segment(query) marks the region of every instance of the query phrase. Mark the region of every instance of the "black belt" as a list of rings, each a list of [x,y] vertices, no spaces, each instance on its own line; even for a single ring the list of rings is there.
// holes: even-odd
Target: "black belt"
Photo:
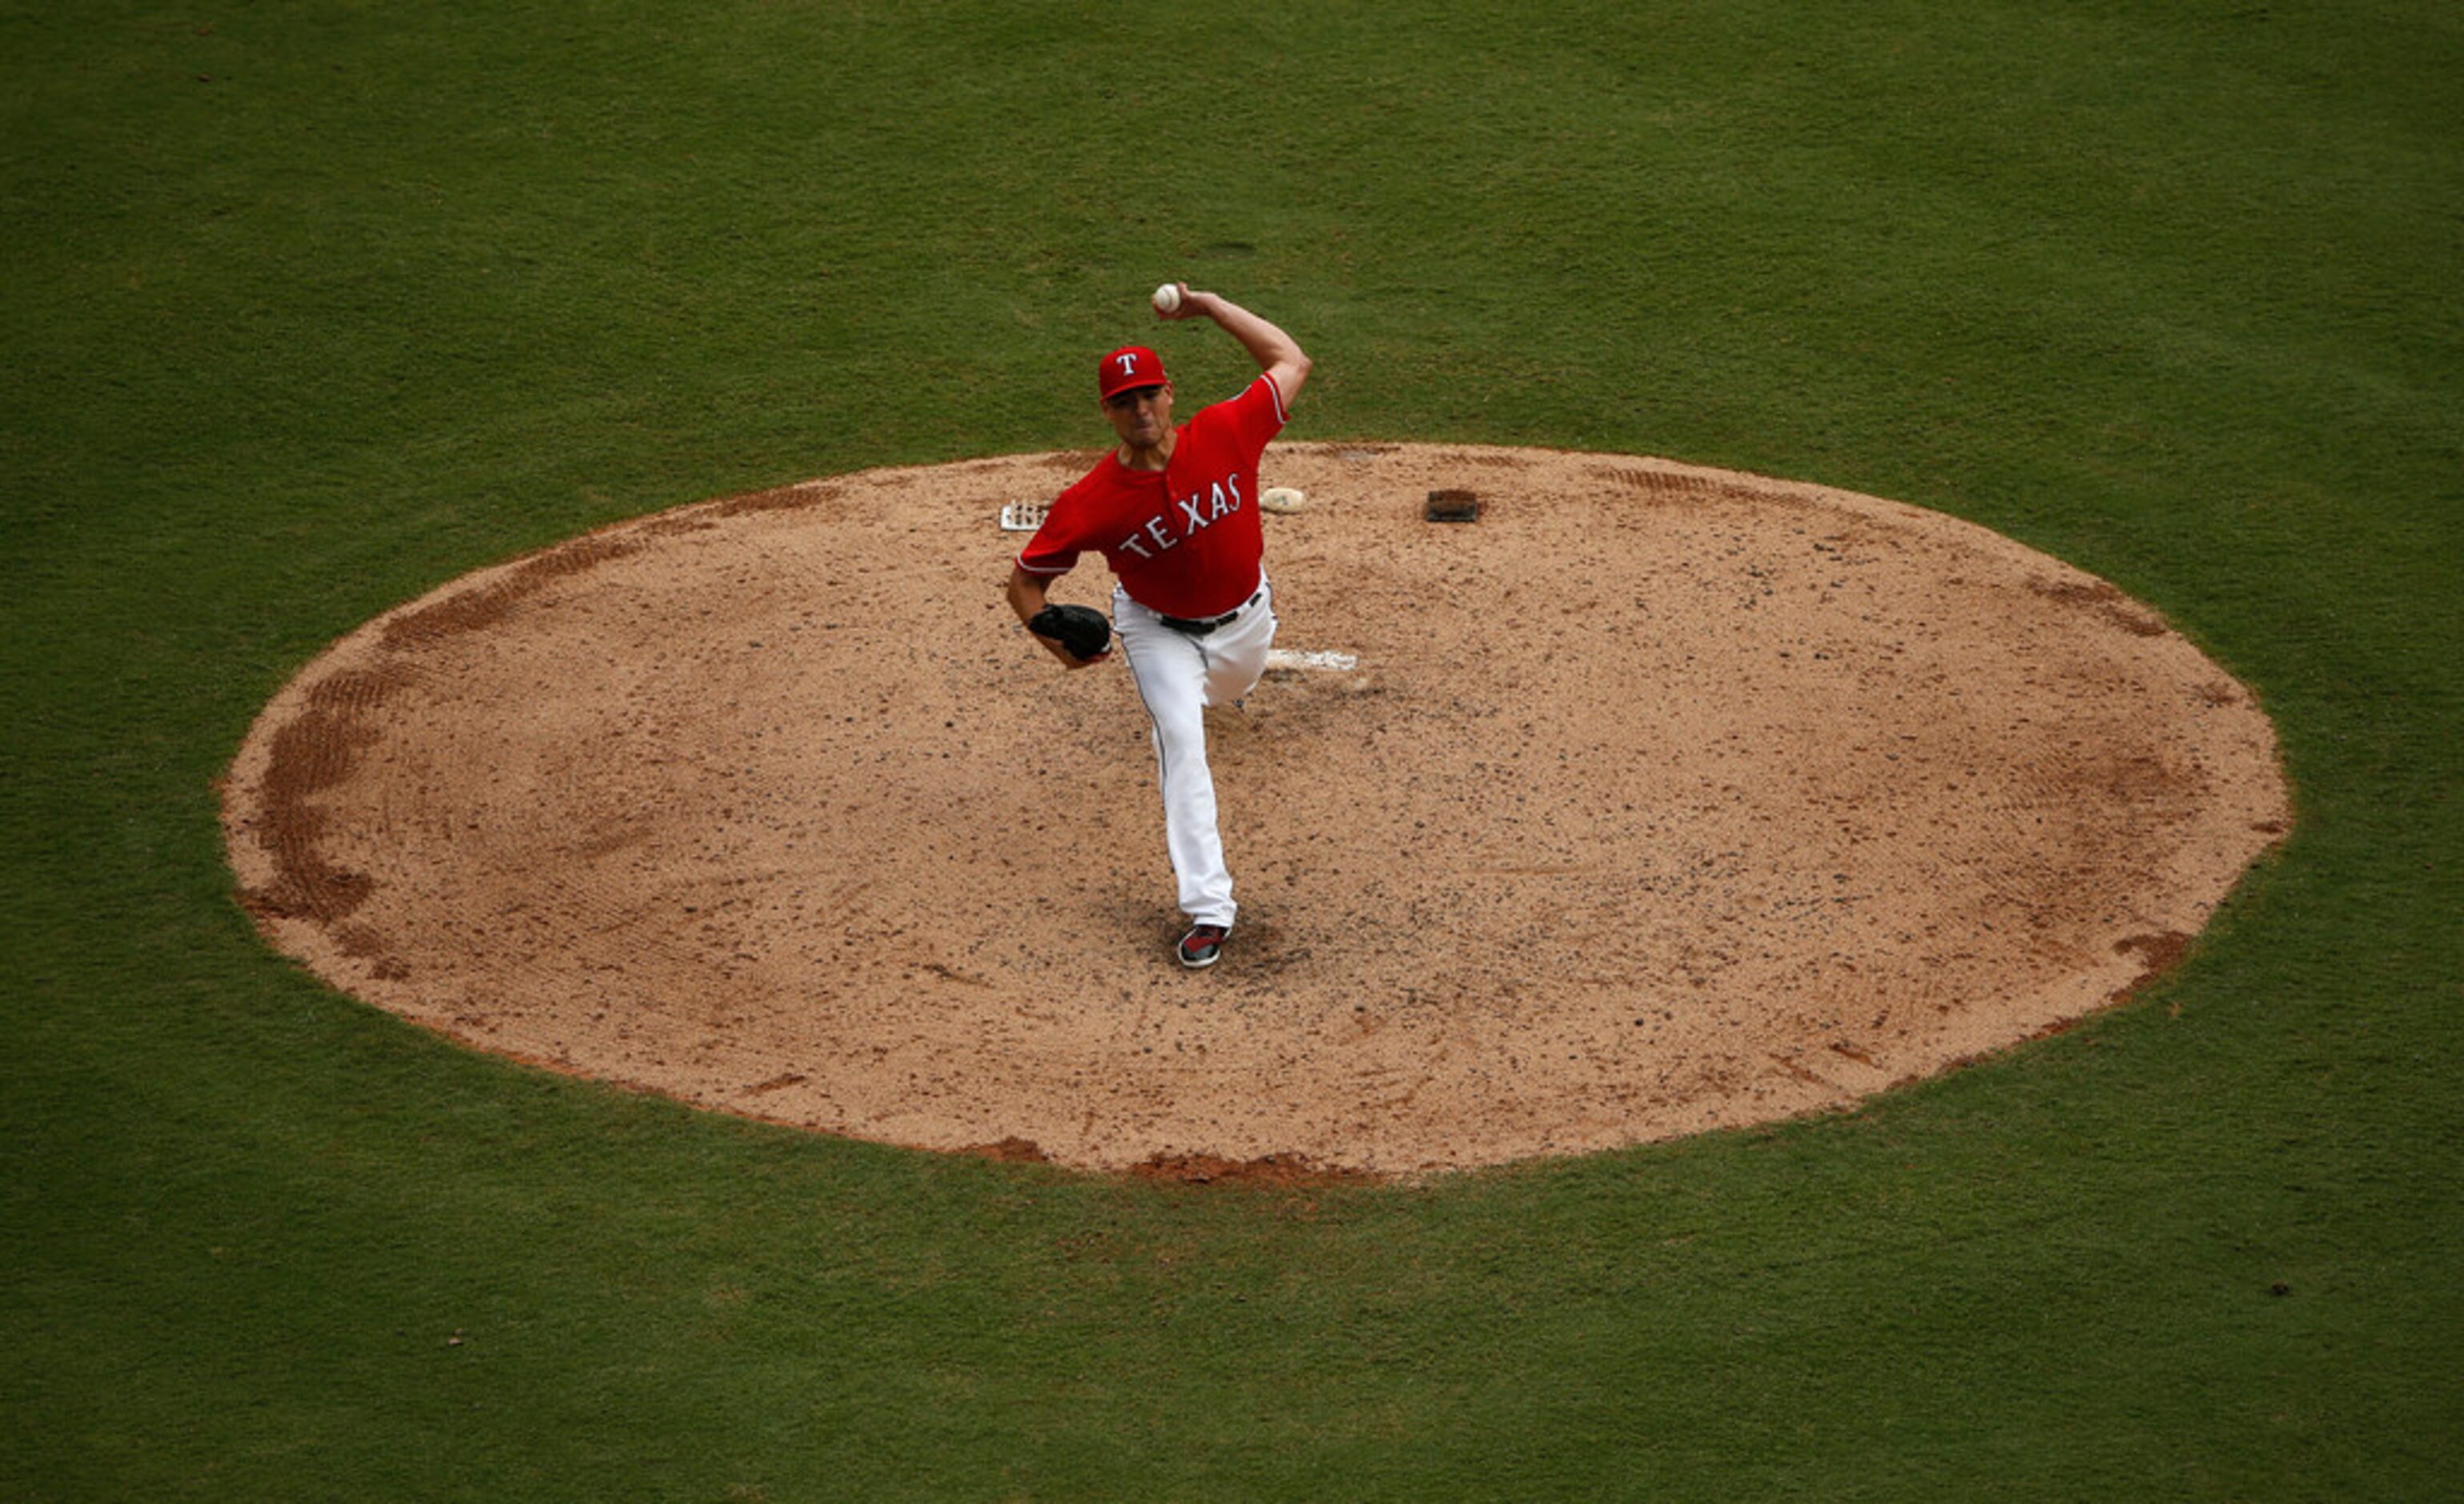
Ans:
[[[1232,611],[1217,617],[1206,619],[1182,619],[1157,613],[1158,623],[1172,630],[1189,635],[1205,635],[1235,621],[1241,614],[1263,598],[1265,589],[1263,586],[1247,601]]]

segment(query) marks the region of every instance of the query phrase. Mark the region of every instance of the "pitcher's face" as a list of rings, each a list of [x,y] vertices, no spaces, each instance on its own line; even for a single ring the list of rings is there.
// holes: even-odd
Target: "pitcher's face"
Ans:
[[[1117,392],[1103,401],[1104,411],[1123,445],[1133,450],[1149,451],[1158,447],[1171,428],[1173,388],[1168,382],[1159,386],[1133,387]]]

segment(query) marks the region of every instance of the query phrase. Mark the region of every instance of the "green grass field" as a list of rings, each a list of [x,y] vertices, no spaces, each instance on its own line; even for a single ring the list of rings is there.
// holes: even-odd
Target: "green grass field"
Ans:
[[[32,1499],[2420,1498],[2453,1494],[2464,1453],[2464,11],[2434,3],[1485,6],[1441,3],[1165,9],[799,0],[392,7],[314,0],[198,8],[18,3],[0,10],[0,1496]],[[920,1155],[742,1124],[469,1054],[325,989],[262,945],[229,893],[213,785],[259,706],[325,642],[431,586],[607,520],[834,471],[1093,443],[1084,369],[1173,275],[1232,294],[1302,338],[1318,366],[1292,438],[1463,439],[1658,453],[1905,498],[2003,529],[2145,597],[2261,694],[2281,730],[2301,824],[2167,983],[2067,1034],[1835,1117],[1399,1188],[1179,1189]],[[1195,389],[1238,372],[1221,341],[1179,374]]]

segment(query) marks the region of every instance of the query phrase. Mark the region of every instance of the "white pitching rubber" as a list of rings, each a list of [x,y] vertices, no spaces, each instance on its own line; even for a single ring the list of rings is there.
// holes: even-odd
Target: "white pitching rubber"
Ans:
[[[1268,652],[1265,662],[1266,670],[1349,672],[1357,668],[1356,654],[1328,651],[1296,651],[1274,649]]]

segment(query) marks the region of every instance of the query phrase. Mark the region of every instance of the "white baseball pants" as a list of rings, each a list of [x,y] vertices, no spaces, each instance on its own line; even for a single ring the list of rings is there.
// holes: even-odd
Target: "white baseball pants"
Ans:
[[[1277,627],[1270,586],[1262,583],[1259,596],[1229,623],[1200,636],[1164,627],[1156,614],[1115,587],[1114,625],[1139,695],[1153,721],[1169,855],[1177,880],[1178,904],[1193,924],[1233,925],[1237,909],[1219,830],[1215,790],[1207,757],[1202,711],[1208,706],[1230,704],[1245,696],[1261,678]]]

